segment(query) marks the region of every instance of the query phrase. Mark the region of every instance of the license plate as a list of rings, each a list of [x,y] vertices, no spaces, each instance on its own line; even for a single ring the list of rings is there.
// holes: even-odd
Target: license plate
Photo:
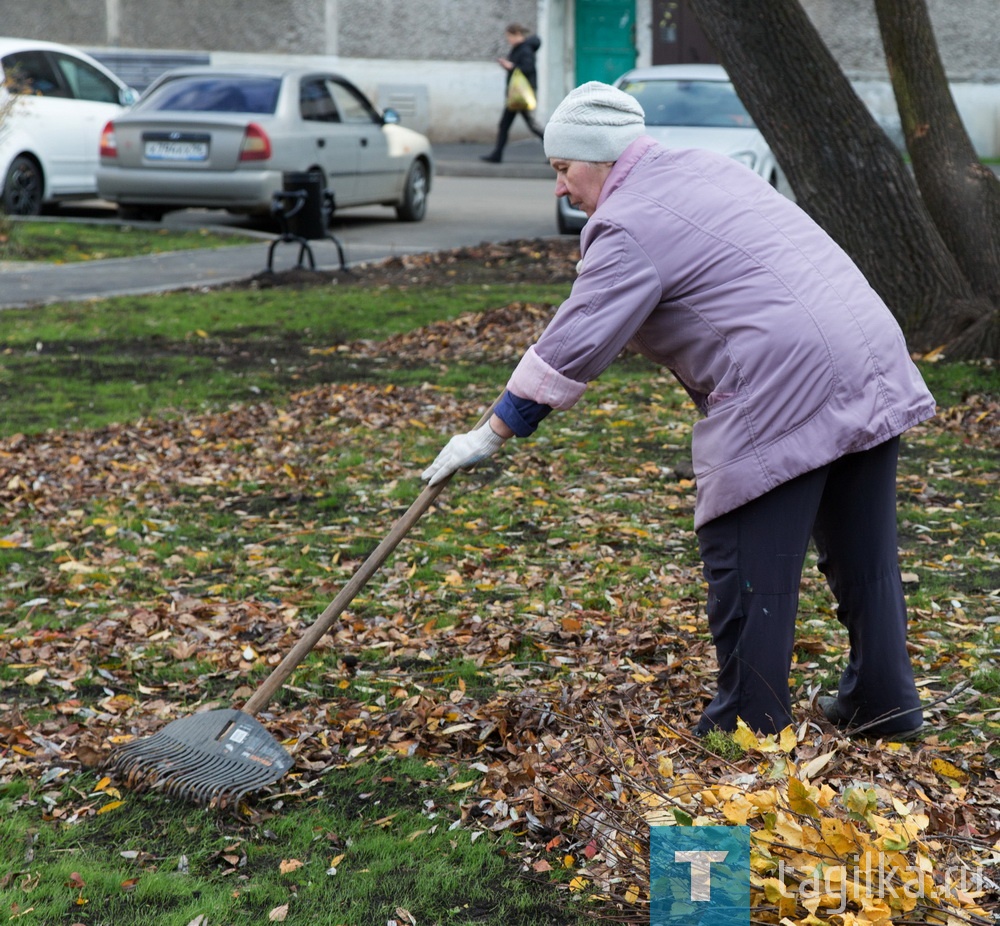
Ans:
[[[148,160],[193,162],[206,160],[208,155],[208,142],[170,141],[157,141],[145,141],[145,156]]]

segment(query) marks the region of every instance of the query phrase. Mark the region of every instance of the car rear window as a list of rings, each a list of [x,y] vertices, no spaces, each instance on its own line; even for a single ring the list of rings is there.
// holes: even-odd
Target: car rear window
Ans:
[[[657,126],[673,125],[707,127],[754,127],[754,122],[737,95],[731,83],[720,81],[688,80],[650,80],[629,82],[622,85],[621,89],[635,97],[644,109],[646,125]]]
[[[280,87],[280,80],[276,78],[189,77],[172,80],[155,89],[143,103],[143,107],[163,111],[196,112],[219,112],[273,114],[276,108]]]

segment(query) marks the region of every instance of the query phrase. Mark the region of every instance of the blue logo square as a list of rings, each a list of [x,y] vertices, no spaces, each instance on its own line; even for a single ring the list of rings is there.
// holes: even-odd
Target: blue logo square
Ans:
[[[750,828],[746,826],[658,826],[650,828],[650,926],[747,926],[750,921]]]

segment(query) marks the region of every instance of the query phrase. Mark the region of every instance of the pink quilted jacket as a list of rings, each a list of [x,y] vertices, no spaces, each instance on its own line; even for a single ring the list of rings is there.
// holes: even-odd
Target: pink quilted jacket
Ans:
[[[627,148],[605,183],[600,204],[581,235],[582,266],[571,293],[537,343],[523,357],[507,385],[513,394],[558,408],[569,408],[627,344],[674,372],[705,415],[693,428],[692,452],[697,481],[696,527],[807,471],[889,439],[934,414],[934,402],[910,358],[898,324],[851,260],[811,218],[752,172],[728,158],[699,150],[668,150],[644,136]]]

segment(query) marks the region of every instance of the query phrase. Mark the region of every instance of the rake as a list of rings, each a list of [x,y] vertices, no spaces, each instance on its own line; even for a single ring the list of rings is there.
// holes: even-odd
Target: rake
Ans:
[[[253,716],[263,709],[292,672],[321,639],[421,516],[429,509],[451,477],[424,489],[337,595],[242,707],[207,711],[173,721],[152,736],[115,747],[102,766],[124,782],[125,786],[134,790],[160,789],[166,795],[220,808],[237,804],[244,795],[279,780],[294,764],[292,757]],[[481,427],[492,413],[492,405],[476,426]]]

